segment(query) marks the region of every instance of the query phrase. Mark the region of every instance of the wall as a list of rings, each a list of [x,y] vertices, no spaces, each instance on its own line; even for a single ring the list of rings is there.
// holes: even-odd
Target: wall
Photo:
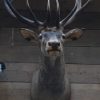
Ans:
[[[66,72],[68,72],[71,83],[72,96],[72,100],[100,100],[100,8],[100,1],[98,0],[93,0],[93,1],[82,13],[78,15],[76,19],[70,26],[66,27],[67,30],[72,29],[76,27],[82,28],[86,28],[83,35],[79,40],[66,43],[64,46],[65,55],[66,67]],[[0,61],[6,62],[5,63],[7,68],[6,69],[3,73],[0,73],[0,100],[30,100],[30,93],[32,74],[33,74],[39,69],[39,65],[40,59],[39,54],[40,56],[40,51],[37,45],[35,44],[30,43],[24,40],[19,33],[18,29],[16,29],[16,27],[28,27],[27,25],[23,24],[16,20],[11,17],[3,8],[2,0],[0,0]],[[62,8],[62,13],[63,11],[62,17],[63,17],[69,12],[65,12],[72,8],[73,0],[69,0],[72,1],[72,2],[68,2],[70,1],[68,0],[58,0],[63,3],[61,4]],[[35,11],[36,12],[43,15],[45,13],[44,9],[43,2],[39,0],[33,0],[36,4],[32,7]],[[20,5],[16,5],[19,10],[24,14],[28,13],[23,2],[21,1]],[[38,1],[41,6],[37,7]],[[65,3],[68,4],[67,9],[67,10],[66,11],[66,6]],[[43,17],[42,20],[45,16],[41,16]],[[41,19],[41,17],[38,18]],[[41,8],[42,5],[42,10]],[[39,10],[41,9],[42,11]]]
[[[30,82],[32,77],[32,72],[38,69],[39,68],[40,56],[39,58],[40,52],[40,50],[37,44],[26,42],[28,41],[24,40],[22,36],[21,36],[18,28],[1,28],[0,31],[0,61],[2,61],[6,63],[7,67],[5,74],[1,75],[1,81],[25,82]],[[100,51],[100,33],[99,35],[100,30],[84,30],[84,34],[83,35],[80,39],[76,41],[72,41],[65,44],[64,47],[65,56],[66,68],[66,72],[67,70],[70,75],[70,78],[72,82],[77,83],[100,83],[100,77],[99,79],[100,73]],[[25,76],[24,78],[22,77]]]

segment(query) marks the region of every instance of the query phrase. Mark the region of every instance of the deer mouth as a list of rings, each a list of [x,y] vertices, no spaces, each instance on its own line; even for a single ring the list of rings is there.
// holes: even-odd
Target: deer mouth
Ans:
[[[52,50],[47,50],[47,53],[52,56],[55,56],[60,54],[61,52],[61,50],[57,49],[50,49]]]

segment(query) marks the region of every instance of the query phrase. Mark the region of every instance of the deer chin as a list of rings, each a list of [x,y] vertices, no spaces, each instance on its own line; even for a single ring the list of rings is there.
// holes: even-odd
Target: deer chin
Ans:
[[[47,52],[49,56],[59,56],[61,54],[61,50],[48,50]]]

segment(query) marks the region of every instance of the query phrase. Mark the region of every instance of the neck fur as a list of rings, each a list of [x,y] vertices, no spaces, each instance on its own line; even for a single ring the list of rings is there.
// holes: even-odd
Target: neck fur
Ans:
[[[53,93],[58,93],[63,91],[64,85],[64,77],[65,71],[64,73],[65,69],[64,60],[63,54],[62,56],[53,57],[45,56],[42,57],[42,66],[40,70],[39,81],[39,82],[41,86],[39,86],[43,89],[45,89],[45,90],[50,92],[51,91]]]

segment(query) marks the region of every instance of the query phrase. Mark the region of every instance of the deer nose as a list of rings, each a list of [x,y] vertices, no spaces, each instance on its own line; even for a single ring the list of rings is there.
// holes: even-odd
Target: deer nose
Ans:
[[[60,46],[60,42],[48,42],[48,45],[54,47],[52,48],[56,48]]]

